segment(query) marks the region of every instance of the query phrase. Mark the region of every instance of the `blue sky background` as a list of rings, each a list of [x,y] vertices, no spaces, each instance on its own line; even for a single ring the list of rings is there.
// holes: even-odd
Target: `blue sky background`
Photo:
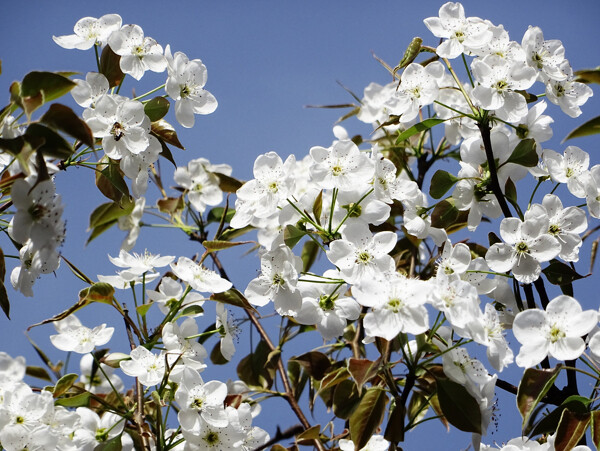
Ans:
[[[214,163],[232,164],[236,178],[251,179],[253,163],[257,155],[273,150],[284,156],[293,153],[302,158],[313,145],[328,146],[333,138],[331,127],[343,111],[304,108],[308,105],[349,103],[354,100],[336,83],[337,79],[360,96],[371,80],[383,84],[391,80],[387,73],[372,57],[372,52],[395,66],[413,36],[422,36],[425,44],[436,46],[438,42],[423,25],[423,18],[437,15],[442,2],[367,1],[240,1],[167,2],[149,1],[56,2],[36,1],[3,3],[0,25],[2,71],[0,89],[7,103],[9,84],[33,70],[85,72],[95,70],[94,51],[63,50],[52,41],[51,36],[70,34],[77,19],[118,12],[125,23],[136,23],[161,44],[203,60],[208,70],[207,88],[220,103],[214,114],[196,118],[196,127],[186,131],[171,117],[186,151],[172,150],[180,166],[193,158],[206,157]],[[528,25],[541,26],[546,39],[561,39],[574,70],[599,66],[597,31],[600,3],[594,0],[571,2],[548,0],[490,2],[470,0],[463,2],[467,16],[477,16],[505,26],[513,40],[520,41]],[[57,176],[57,186],[64,202],[68,236],[61,252],[90,276],[115,272],[105,255],[117,256],[123,233],[115,229],[84,247],[89,214],[98,205],[106,201],[96,189],[89,169],[73,168]],[[43,277],[34,288],[36,297],[28,300],[9,290],[12,303],[12,321],[0,318],[0,349],[14,355],[25,355],[30,364],[40,364],[22,332],[29,325],[45,319],[75,303],[81,285],[63,264],[56,274]],[[437,420],[408,435],[407,449],[462,449],[468,446],[470,435],[454,431],[449,437]],[[135,250],[179,256],[203,251],[193,247],[182,233],[145,228]],[[582,117],[572,120],[551,105],[547,111],[555,118],[554,139],[546,147],[562,152],[567,145],[559,142],[572,128],[600,113],[600,94],[586,103]],[[258,259],[225,252],[222,257],[235,284],[241,289],[258,273]],[[500,427],[486,442],[506,440],[519,434],[518,415],[511,398],[500,397]],[[126,350],[120,321],[103,305],[77,314],[90,327],[106,321],[118,327],[111,344],[114,350]],[[285,420],[287,405],[277,402],[256,421],[272,433],[276,423],[286,428],[295,420]],[[599,308],[593,285],[599,279],[594,275],[575,288],[575,295],[588,308]],[[121,93],[128,94],[135,85],[137,95],[164,82],[166,75],[147,72],[141,83],[134,85],[129,78]],[[65,357],[46,342],[53,326],[41,326],[30,334],[55,359]],[[582,139],[571,142],[592,154],[593,165],[598,163],[596,139]],[[370,132],[370,128],[354,119],[344,123],[351,135]],[[235,377],[234,367],[227,374],[209,367],[205,379]],[[172,167],[164,160],[160,161],[167,187],[172,185]],[[243,334],[237,356],[243,356],[249,351]],[[6,254],[15,253],[5,238],[0,244]],[[332,416],[320,414],[313,422],[325,424]],[[586,257],[581,259],[580,272],[587,273]],[[516,384],[518,375],[501,375]],[[118,298],[133,305],[129,295]],[[14,264],[9,258],[7,264],[9,273]],[[64,101],[81,111],[69,98]],[[207,313],[206,326],[214,319]],[[574,198],[567,199],[568,206],[576,203]]]

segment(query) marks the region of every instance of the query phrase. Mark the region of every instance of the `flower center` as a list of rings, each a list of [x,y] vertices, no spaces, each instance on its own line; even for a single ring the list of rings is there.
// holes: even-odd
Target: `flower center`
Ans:
[[[527,244],[523,241],[522,241],[518,243],[515,248],[516,252],[520,255],[529,253],[529,248]]]
[[[210,430],[203,438],[204,441],[208,443],[208,445],[212,446],[216,445],[219,441],[219,436],[217,432],[211,431]]]
[[[369,263],[372,259],[373,258],[371,254],[365,251],[358,253],[355,263],[365,265]]]
[[[321,295],[319,301],[319,307],[323,310],[333,310],[335,305],[335,299],[330,296],[326,295]]]
[[[553,325],[549,333],[550,342],[555,343],[566,336],[565,332],[560,329],[557,325]]]
[[[190,407],[197,410],[201,410],[203,405],[203,399],[199,398],[195,398],[191,404]]]
[[[389,300],[386,307],[394,313],[398,313],[400,311],[404,304],[401,299],[397,298],[393,298]]]
[[[343,172],[343,167],[338,164],[336,164],[336,165],[332,167],[332,172],[333,176],[338,176],[342,174]]]
[[[551,224],[548,230],[548,233],[554,236],[559,235],[561,231],[561,230],[560,226],[556,224]]]

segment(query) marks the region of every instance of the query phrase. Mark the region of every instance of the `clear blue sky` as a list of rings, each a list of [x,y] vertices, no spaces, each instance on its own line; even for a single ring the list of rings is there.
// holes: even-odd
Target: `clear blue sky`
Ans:
[[[393,65],[401,58],[406,46],[414,36],[421,36],[428,45],[438,44],[421,20],[437,14],[442,2],[368,1],[206,1],[202,2],[110,1],[99,2],[63,1],[4,2],[0,19],[2,74],[0,78],[0,92],[4,92],[4,103],[8,102],[8,86],[32,70],[60,70],[86,72],[95,69],[93,53],[61,49],[51,40],[52,35],[71,34],[74,24],[80,17],[119,13],[124,23],[135,23],[162,45],[170,44],[173,51],[183,51],[191,58],[201,58],[209,70],[206,88],[216,96],[220,105],[213,115],[197,118],[195,127],[189,131],[179,128],[179,135],[187,150],[173,152],[180,165],[203,155],[214,163],[232,164],[236,178],[249,179],[255,157],[270,150],[303,157],[313,145],[328,146],[333,138],[331,129],[341,111],[303,108],[309,104],[335,104],[352,102],[352,98],[336,83],[336,79],[362,97],[362,91],[372,80],[383,84],[390,80],[387,72],[373,59],[371,51]],[[469,0],[463,2],[467,16],[477,16],[505,26],[513,40],[520,41],[528,25],[540,25],[546,39],[561,39],[574,70],[600,65],[597,34],[600,2],[593,0],[570,2],[551,0],[506,0],[499,2]],[[92,177],[87,169],[70,168],[67,174],[58,174],[57,185],[66,207],[67,240],[61,251],[91,276],[114,272],[105,255],[117,255],[123,232],[109,232],[84,248],[89,213],[105,199],[94,189]],[[39,364],[22,332],[26,326],[46,318],[74,303],[81,285],[63,264],[55,276],[46,276],[35,285],[35,299],[25,299],[9,290],[12,302],[12,322],[0,317],[0,349],[14,355],[25,355],[31,364]],[[146,229],[135,250],[180,256],[194,253],[184,235]],[[438,422],[427,423],[426,447],[417,434],[410,434],[407,449],[441,449],[465,449],[469,441],[467,434],[454,433],[452,443]],[[570,119],[553,108],[555,139],[547,146],[560,152],[565,148],[559,140],[585,119],[600,115],[600,93],[583,107],[581,119]],[[257,274],[258,259],[223,256],[236,285],[242,289]],[[78,315],[87,326],[117,321],[102,305]],[[53,327],[44,325],[30,334],[57,359],[62,355],[45,342]],[[164,82],[164,76],[147,73],[137,94]],[[509,400],[501,405],[501,423],[518,414]],[[507,434],[502,428],[486,441],[502,441],[518,434],[518,425]],[[266,410],[258,422],[271,431],[278,418]],[[346,125],[351,134],[370,132],[365,125],[351,119]],[[571,142],[594,154],[598,143],[589,139]],[[576,297],[589,297],[592,288],[576,291]],[[598,308],[596,297],[583,303],[589,308]],[[0,245],[8,253],[13,252],[6,239]],[[165,175],[173,171],[163,159],[162,165]],[[247,352],[241,342],[238,357]],[[600,158],[592,154],[593,164],[600,162]],[[124,85],[124,92],[130,92],[132,85]],[[14,265],[8,260],[9,272]],[[116,337],[110,344],[117,347]]]

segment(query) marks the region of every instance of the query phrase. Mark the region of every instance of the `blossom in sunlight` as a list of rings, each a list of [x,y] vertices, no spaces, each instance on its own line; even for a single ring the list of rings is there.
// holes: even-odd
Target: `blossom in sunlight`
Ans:
[[[181,423],[187,429],[192,429],[201,418],[213,427],[224,427],[228,425],[229,420],[226,412],[224,406],[225,399],[228,393],[226,384],[222,382],[214,380],[205,383],[198,372],[190,368],[185,368],[182,374],[182,378],[175,394],[175,399],[180,407],[178,418]]]
[[[575,360],[584,352],[585,343],[582,337],[590,332],[598,324],[598,312],[594,310],[587,310],[583,311],[578,301],[572,297],[565,295],[560,295],[549,302],[545,311],[540,309],[528,309],[518,313],[513,322],[513,333],[522,346],[516,358],[517,365],[527,368],[537,365],[548,355],[558,360]]]
[[[119,64],[122,71],[126,74],[130,75],[139,81],[147,69],[156,72],[162,72],[167,68],[167,63],[162,47],[153,39],[149,37],[145,37],[142,28],[137,25],[125,25],[118,31],[111,34],[108,40],[108,44],[115,53],[121,56]]]
[[[122,23],[122,18],[117,14],[108,14],[99,18],[89,17],[85,17],[76,22],[74,29],[74,34],[61,36],[53,36],[54,42],[60,46],[67,49],[73,49],[86,50],[91,48],[96,44],[101,45],[105,45],[112,33],[120,30]]]
[[[216,98],[209,92],[204,89],[207,79],[207,73],[206,68],[200,59],[194,59],[190,61],[185,54],[181,52],[177,52],[171,58],[170,49],[168,46],[165,52],[168,63],[168,78],[165,87],[166,92],[171,98],[175,100],[175,113],[177,121],[183,126],[187,128],[193,127],[195,120],[194,114],[209,114],[215,111],[218,104]]]
[[[165,357],[163,353],[155,354],[142,346],[139,346],[132,350],[130,354],[131,359],[120,361],[119,365],[122,371],[129,376],[138,378],[141,384],[145,386],[152,386],[157,384],[162,381],[165,373]]]
[[[134,207],[130,214],[118,217],[118,226],[120,230],[128,231],[128,233],[121,245],[121,250],[129,252],[136,244],[141,228],[141,219],[143,215],[146,201],[145,197],[141,197],[137,199],[136,198]]]
[[[163,256],[151,254],[147,250],[142,254],[132,253],[122,250],[120,250],[118,257],[114,257],[108,256],[110,261],[116,266],[127,269],[119,273],[125,278],[139,276],[140,276],[148,272],[153,272],[158,267],[163,267],[169,264],[174,260],[175,256]]]
[[[220,293],[229,290],[232,286],[231,282],[221,277],[215,272],[200,265],[186,257],[179,257],[176,263],[171,263],[170,267],[175,274],[183,281],[189,284],[196,291],[201,292]]]
[[[71,90],[71,94],[76,102],[81,106],[85,108],[94,108],[96,103],[102,96],[108,92],[109,88],[109,83],[107,79],[103,74],[94,72],[87,72],[85,80],[77,79],[73,80],[77,85]]]
[[[231,360],[235,352],[234,338],[238,332],[238,329],[234,321],[230,318],[227,310],[223,304],[219,302],[216,306],[216,321],[215,326],[220,334],[220,351],[222,356],[227,360]]]
[[[570,193],[579,198],[584,198],[586,195],[585,183],[588,172],[590,158],[588,153],[576,146],[568,146],[565,150],[563,155],[549,149],[544,149],[542,157],[549,174],[554,182],[566,183]]]
[[[55,347],[63,351],[85,354],[91,352],[95,347],[105,345],[111,338],[114,331],[114,327],[107,327],[103,324],[92,329],[83,326],[73,313],[65,318],[54,323],[55,328],[59,333],[56,335],[51,335],[50,340]]]
[[[223,192],[219,186],[219,178],[213,173],[208,171],[202,159],[191,160],[186,167],[179,167],[175,170],[174,179],[177,184],[188,191],[188,198],[193,207],[201,214],[206,210],[207,206],[212,206],[220,204],[223,199]]]
[[[124,389],[124,385],[120,377],[114,373],[115,369],[101,362],[99,366],[95,366],[93,357],[90,353],[82,355],[80,362],[80,379],[83,383],[86,389],[92,393],[107,394],[113,391],[113,387],[120,392]]]

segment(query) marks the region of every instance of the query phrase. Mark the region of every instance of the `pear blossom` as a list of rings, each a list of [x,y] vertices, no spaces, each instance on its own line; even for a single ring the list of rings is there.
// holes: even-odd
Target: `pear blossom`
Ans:
[[[129,376],[138,378],[139,382],[145,386],[152,386],[157,384],[162,381],[165,373],[165,357],[163,353],[155,354],[141,345],[132,350],[130,354],[131,360],[122,360],[119,364],[122,371]]]
[[[178,185],[188,190],[188,198],[193,207],[201,214],[205,211],[208,205],[212,206],[220,204],[223,198],[223,193],[219,186],[219,180],[216,175],[208,171],[203,163],[203,159],[191,160],[186,167],[179,167],[175,170],[174,179]]]
[[[228,393],[226,384],[222,382],[214,380],[205,383],[197,371],[191,368],[186,367],[183,371],[181,381],[175,394],[175,399],[181,409],[178,415],[179,420],[185,429],[192,429],[201,418],[210,425],[216,427],[226,427],[229,422],[228,416],[225,410],[224,405],[225,399]]]
[[[586,201],[590,215],[595,218],[600,218],[600,165],[596,165],[590,169],[589,174],[585,180],[585,185]]]
[[[175,264],[171,263],[170,266],[173,272],[183,281],[189,284],[195,290],[199,292],[203,292],[220,293],[229,290],[232,286],[231,282],[220,277],[217,273],[198,264],[186,257],[180,257]]]
[[[298,278],[302,268],[302,260],[291,252],[290,248],[283,244],[261,255],[261,272],[260,276],[250,281],[244,293],[250,303],[260,306],[264,306],[272,299],[276,311],[281,315],[295,315],[300,311],[302,304],[302,296],[297,286]]]
[[[357,283],[385,272],[394,272],[394,261],[388,253],[393,249],[397,241],[397,235],[392,232],[380,232],[373,235],[367,226],[356,222],[347,226],[342,232],[342,238],[330,243],[330,248],[326,253],[329,260],[338,267],[343,278],[350,283]]]
[[[565,60],[565,50],[560,40],[544,40],[542,31],[539,27],[529,26],[522,39],[522,46],[526,54],[526,62],[531,67],[541,71],[544,76],[551,79],[562,81],[566,80],[567,76],[561,69],[561,65]]]
[[[541,204],[533,204],[525,214],[525,219],[548,216],[549,222],[547,233],[557,238],[561,246],[561,250],[558,256],[565,261],[571,262],[575,262],[579,260],[579,249],[582,245],[582,241],[579,235],[587,230],[587,220],[585,212],[581,209],[575,206],[564,208],[562,203],[559,197],[548,193],[544,198]]]
[[[140,276],[148,272],[154,272],[156,267],[163,267],[169,264],[174,260],[175,256],[163,256],[151,254],[147,250],[142,254],[132,253],[122,250],[120,250],[118,257],[114,257],[108,256],[112,264],[119,267],[127,269],[119,273],[124,277],[133,276]]]
[[[360,109],[357,115],[357,119],[363,122],[370,124],[374,123],[378,124],[386,122],[389,116],[389,112],[386,106],[386,103],[393,94],[397,85],[395,81],[383,86],[373,82],[364,89],[364,95],[361,101]]]
[[[492,304],[486,304],[483,318],[484,322],[485,338],[483,343],[487,348],[486,354],[490,363],[496,370],[500,372],[505,368],[512,363],[514,359],[514,355],[504,335],[498,312]]]
[[[146,293],[149,300],[158,305],[159,308],[164,315],[168,314],[171,309],[175,305],[183,298],[184,290],[181,284],[169,277],[164,277],[161,281],[157,291],[153,290],[146,290]],[[180,307],[184,307],[192,305],[202,306],[204,302],[204,297],[198,293],[192,291],[187,293]]]
[[[165,89],[168,95],[175,100],[175,113],[177,121],[183,126],[187,128],[193,127],[195,121],[194,114],[209,114],[215,111],[217,107],[217,101],[213,95],[204,89],[207,79],[207,73],[206,68],[200,59],[194,59],[190,61],[184,53],[180,52],[176,52],[174,56],[170,58],[170,48],[167,53],[168,69],[169,75],[166,82]]]
[[[353,142],[349,140],[341,140],[334,143],[332,147],[328,148],[317,146],[311,148],[310,153],[313,163],[310,168],[311,179],[322,189],[326,189],[337,188],[343,190],[353,189],[366,184],[372,179],[374,171],[373,165],[367,155],[361,152]]]
[[[589,97],[593,96],[593,92],[591,88],[585,84],[575,81],[572,69],[566,60],[561,64],[560,68],[566,75],[566,80],[556,80],[549,78],[546,82],[546,95],[549,101],[559,106],[564,113],[573,118],[580,116],[582,112],[580,106],[586,103]]]
[[[149,37],[145,37],[142,28],[137,25],[125,25],[118,31],[111,34],[108,40],[108,43],[114,53],[121,56],[120,61],[120,68],[125,74],[129,74],[137,80],[140,80],[146,70],[150,70],[156,72],[162,72],[167,68],[167,63],[162,47],[153,39]]]
[[[94,108],[99,99],[108,92],[110,86],[108,81],[103,74],[94,72],[87,72],[85,80],[77,79],[73,80],[77,85],[71,90],[71,94],[76,102],[81,106],[85,108]]]
[[[483,47],[473,50],[473,53],[478,56],[484,56],[492,54],[505,59],[510,62],[515,62],[524,63],[526,56],[525,52],[519,43],[510,40],[508,32],[504,28],[502,24],[497,26],[490,26],[490,30],[492,34],[490,41]]]
[[[473,74],[478,84],[473,90],[472,96],[476,104],[488,110],[493,110],[498,117],[509,122],[519,122],[527,113],[527,103],[524,96],[514,91],[528,89],[533,85],[536,79],[536,72],[533,68],[510,62],[496,55],[489,55],[474,60],[471,65]]]
[[[107,327],[103,324],[92,329],[83,326],[73,313],[65,318],[54,323],[55,328],[59,333],[56,335],[51,335],[50,340],[55,347],[63,351],[85,354],[91,352],[95,347],[104,345],[110,340],[114,332],[114,327]]]
[[[54,42],[65,49],[73,49],[86,50],[91,48],[95,45],[105,45],[112,33],[117,31],[121,28],[122,22],[122,18],[117,14],[108,14],[99,18],[89,17],[85,17],[76,22],[74,29],[74,34],[61,36],[53,36]]]
[[[176,380],[184,367],[200,371],[207,367],[204,360],[208,355],[203,345],[190,337],[198,336],[198,326],[194,318],[188,317],[179,325],[174,322],[169,322],[163,327],[162,334],[162,340],[166,350],[165,354],[168,362],[171,369],[170,378]]]
[[[589,166],[589,154],[576,146],[568,146],[564,152],[564,156],[550,149],[544,149],[542,157],[550,175],[553,181],[561,183],[566,183],[569,191],[575,196],[582,199],[586,196],[585,185],[586,178]]]
[[[560,254],[561,246],[557,238],[546,234],[549,218],[546,216],[537,218],[529,218],[522,221],[517,218],[506,218],[502,220],[500,227],[500,234],[505,243],[495,243],[488,250],[485,257],[487,263],[493,271],[502,272],[512,270],[514,277],[521,283],[531,283],[538,279],[541,272],[540,262],[548,261]]]
[[[385,451],[389,449],[390,444],[383,436],[379,435],[373,435],[369,440],[366,445],[358,451]],[[352,440],[345,439],[341,439],[338,443],[341,451],[355,451],[355,446]]]
[[[527,115],[517,127],[516,134],[521,139],[531,138],[535,140],[538,145],[536,150],[541,148],[540,144],[552,138],[553,132],[550,126],[554,121],[550,116],[543,114],[547,107],[547,103],[544,101],[540,101],[530,108]]]
[[[598,324],[598,313],[594,310],[587,310],[583,311],[578,301],[572,297],[565,295],[559,295],[549,302],[545,311],[540,309],[529,309],[518,313],[513,322],[513,333],[522,346],[516,358],[517,365],[527,368],[534,366],[539,363],[548,355],[559,360],[575,360],[584,352],[585,342],[581,337],[589,333]]]
[[[125,436],[129,437],[127,433],[123,431],[125,424],[125,420],[120,415],[110,412],[104,412],[101,417],[94,411],[85,407],[77,407],[76,412],[79,417],[78,427],[74,430],[73,442],[77,444],[79,448],[86,451],[95,449],[99,445],[122,434],[122,441]]]
[[[144,212],[146,200],[143,196],[135,200],[135,204],[130,214],[118,217],[118,226],[120,230],[128,231],[127,235],[121,245],[121,250],[129,252],[133,249],[138,239],[141,227],[141,219]]]
[[[238,410],[228,405],[225,410],[228,418],[228,425],[221,427],[217,427],[212,425],[198,415],[188,422],[188,415],[181,415],[180,422],[183,436],[186,440],[186,449],[197,451],[203,450],[224,451],[228,451],[242,449],[243,444],[248,434],[240,423]]]
[[[123,390],[124,385],[120,377],[114,373],[115,369],[101,362],[99,367],[96,366],[93,375],[92,373],[94,366],[94,358],[90,353],[82,355],[80,362],[80,380],[84,385],[86,390],[96,394],[107,394],[113,391],[113,387],[119,392]]]
[[[227,360],[231,360],[235,352],[234,337],[238,332],[238,328],[233,320],[229,317],[228,312],[224,305],[221,303],[217,303],[216,308],[216,321],[215,325],[220,335],[220,351],[222,356]]]
[[[431,17],[424,20],[425,25],[432,32],[434,36],[441,38],[447,38],[437,47],[436,52],[440,57],[452,59],[457,57],[462,53],[466,53],[484,46],[492,39],[492,33],[488,24],[481,19],[476,17],[472,17],[466,18],[463,6],[459,3],[448,2],[441,6],[439,10],[439,17]]]
[[[449,276],[453,274],[459,276],[466,272],[471,262],[471,254],[467,245],[463,243],[457,243],[454,247],[448,239],[445,244],[436,270]]]

